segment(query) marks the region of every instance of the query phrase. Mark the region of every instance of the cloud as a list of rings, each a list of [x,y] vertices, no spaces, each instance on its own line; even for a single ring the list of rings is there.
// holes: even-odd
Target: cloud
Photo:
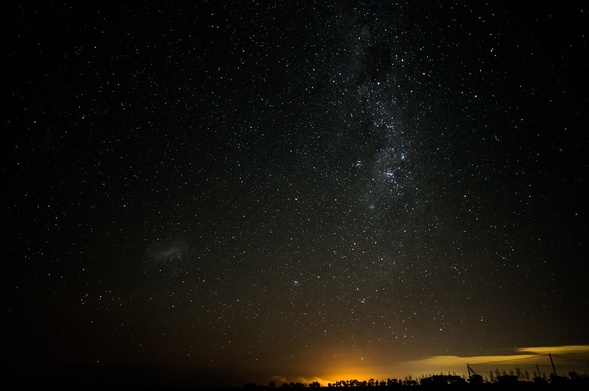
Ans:
[[[400,364],[398,369],[405,373],[420,374],[453,373],[464,376],[468,376],[467,363],[476,371],[486,375],[491,370],[498,368],[507,370],[517,368],[530,368],[533,372],[538,364],[542,372],[552,373],[552,369],[549,354],[554,357],[555,366],[559,374],[571,371],[586,371],[589,360],[589,345],[566,345],[564,346],[529,347],[514,348],[502,355],[460,356],[433,356],[417,360],[407,361]]]
[[[551,354],[555,355],[570,354],[589,354],[589,345],[565,345],[563,346],[541,347],[527,347],[517,348],[516,351],[522,353],[527,352],[532,353],[538,355],[544,355]]]

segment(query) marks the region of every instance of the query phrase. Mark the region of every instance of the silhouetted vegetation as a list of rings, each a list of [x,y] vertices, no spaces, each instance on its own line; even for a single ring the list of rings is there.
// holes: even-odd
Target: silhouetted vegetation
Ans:
[[[492,372],[487,380],[475,373],[468,378],[454,374],[421,376],[417,379],[408,376],[403,379],[394,379],[379,380],[371,379],[362,381],[357,379],[341,380],[323,385],[316,381],[308,384],[290,382],[282,384],[280,388],[287,389],[297,389],[312,388],[318,390],[332,390],[336,388],[352,388],[358,391],[368,390],[373,391],[381,391],[403,389],[424,389],[431,390],[435,389],[454,390],[472,389],[479,390],[509,390],[513,389],[524,390],[542,390],[546,389],[561,390],[589,390],[589,375],[570,371],[568,376],[558,376],[553,373],[547,378],[537,376],[531,379],[527,371],[516,370],[509,373]],[[272,389],[276,387],[275,382],[270,382],[268,386],[251,384],[244,384],[244,388],[257,390]]]

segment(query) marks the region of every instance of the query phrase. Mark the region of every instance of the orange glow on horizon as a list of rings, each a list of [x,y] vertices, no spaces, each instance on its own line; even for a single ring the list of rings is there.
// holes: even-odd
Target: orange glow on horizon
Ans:
[[[375,382],[386,381],[390,378],[404,379],[406,374],[402,374],[397,370],[391,366],[384,367],[380,366],[350,366],[348,367],[340,367],[331,369],[326,369],[324,373],[326,373],[320,377],[325,381],[320,384],[326,386],[330,383],[333,384],[339,381],[344,381],[357,380],[361,382],[364,381],[368,381],[372,378]]]
[[[308,384],[317,381],[323,386],[341,381],[357,380],[361,382],[373,379],[377,382],[393,379],[403,380],[409,377],[415,378],[442,373],[446,374],[451,373],[464,377],[468,377],[467,364],[471,365],[480,374],[484,376],[488,374],[489,368],[498,366],[504,368],[508,366],[518,367],[525,366],[531,367],[537,364],[545,368],[550,365],[548,354],[555,356],[555,366],[564,373],[573,370],[580,372],[587,370],[586,363],[589,358],[589,345],[570,345],[568,346],[534,347],[511,348],[512,355],[508,352],[498,355],[458,356],[447,355],[433,356],[412,360],[381,362],[362,365],[354,364],[349,360],[337,363],[331,361],[329,365],[324,365],[320,362],[301,370],[309,375],[289,379],[282,377],[275,376],[276,385],[278,386],[284,383],[297,382]]]

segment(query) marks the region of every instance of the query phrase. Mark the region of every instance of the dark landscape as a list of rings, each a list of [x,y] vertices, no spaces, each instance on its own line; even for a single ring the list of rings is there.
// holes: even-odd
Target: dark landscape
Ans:
[[[467,379],[463,377],[454,375],[441,375],[423,376],[415,380],[403,379],[390,379],[377,381],[373,379],[361,381],[355,379],[335,382],[326,386],[316,382],[308,384],[298,383],[284,383],[279,386],[272,382],[268,385],[260,385],[253,383],[247,383],[240,387],[167,387],[155,386],[115,385],[53,386],[45,384],[27,383],[6,386],[4,390],[13,390],[31,387],[38,389],[59,390],[156,390],[237,391],[309,390],[322,391],[346,390],[363,391],[382,391],[411,389],[442,390],[509,390],[513,389],[522,390],[586,390],[589,385],[589,378],[587,374],[581,375],[572,371],[568,376],[556,376],[552,374],[549,378],[539,377],[532,380],[520,380],[517,375],[501,375],[492,381],[485,380],[481,377],[476,375]]]

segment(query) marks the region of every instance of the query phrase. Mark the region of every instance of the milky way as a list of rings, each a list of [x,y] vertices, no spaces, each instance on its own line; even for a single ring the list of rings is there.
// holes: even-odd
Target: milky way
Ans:
[[[95,5],[65,4],[26,5],[14,3],[5,7],[8,111],[5,115],[9,164],[4,168],[9,275],[5,284],[12,337],[11,356],[16,374],[51,363],[58,368],[84,367],[87,374],[114,367],[166,368],[196,377],[197,384],[232,385],[276,379],[331,379],[352,371],[369,376],[401,376],[403,362],[441,355],[482,356],[515,348],[587,344],[588,316],[579,309],[587,308],[587,134],[587,8],[579,3],[529,9],[522,5],[449,2],[271,2],[181,2]]]

